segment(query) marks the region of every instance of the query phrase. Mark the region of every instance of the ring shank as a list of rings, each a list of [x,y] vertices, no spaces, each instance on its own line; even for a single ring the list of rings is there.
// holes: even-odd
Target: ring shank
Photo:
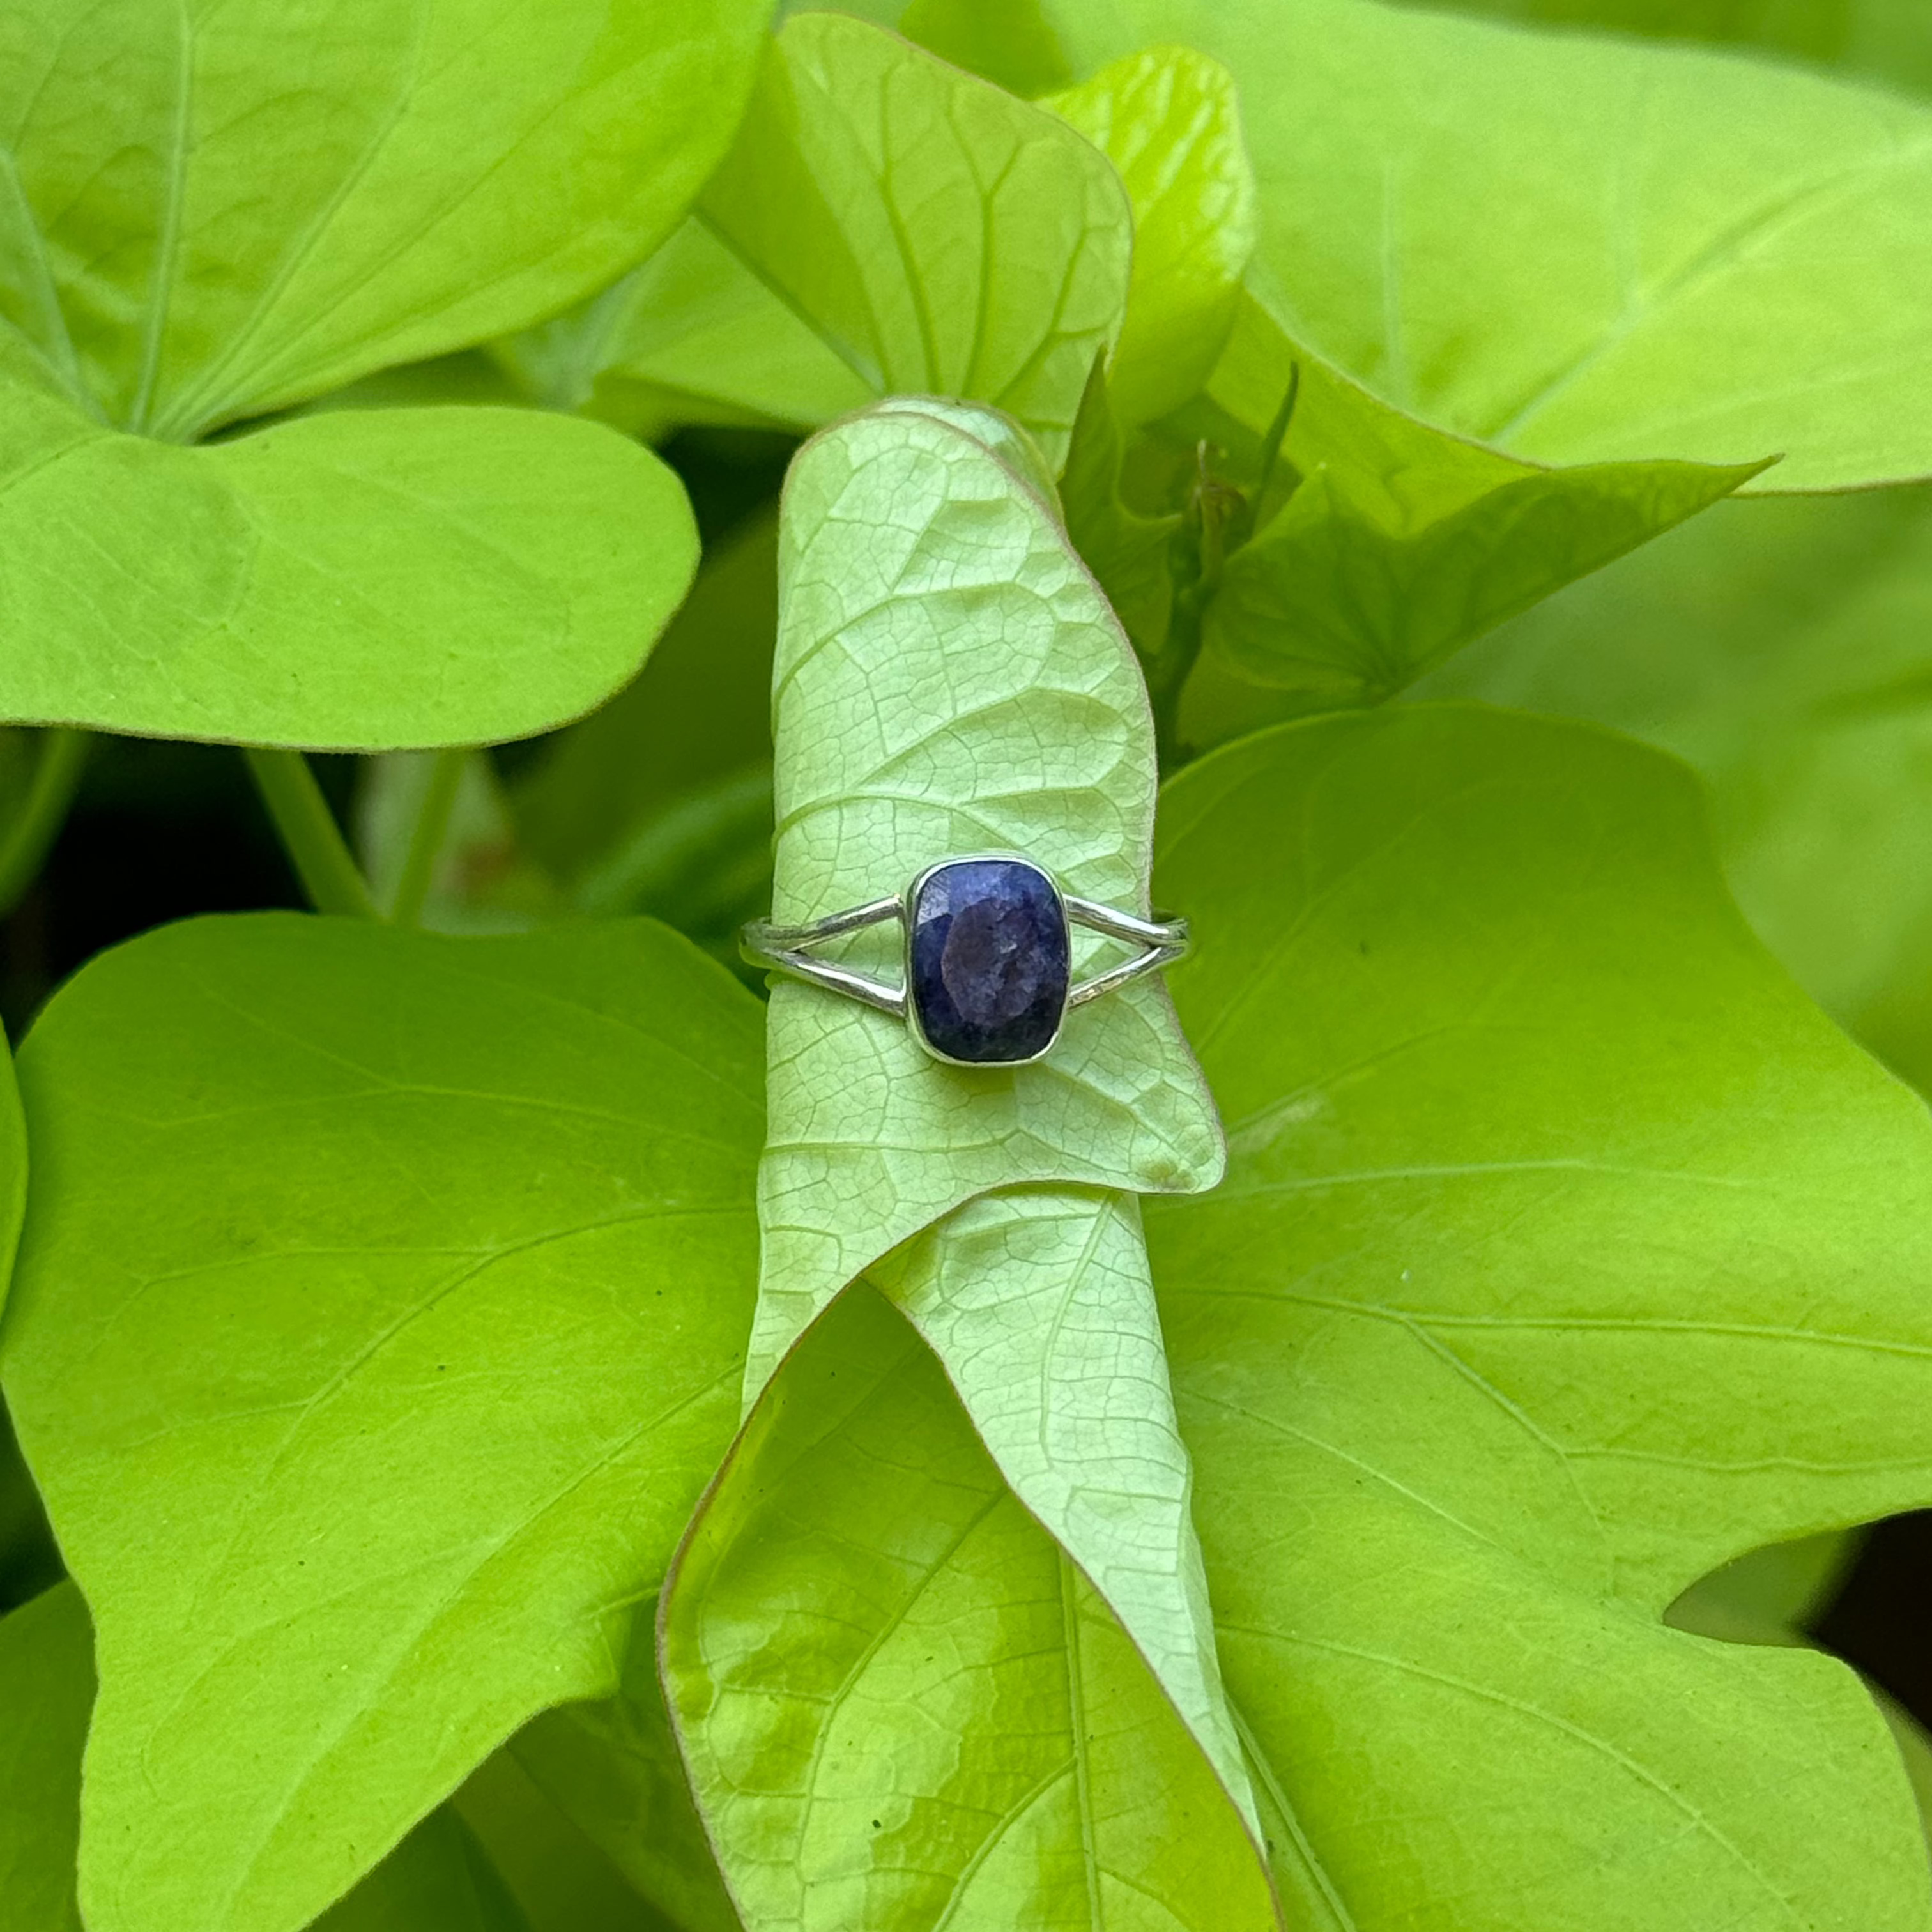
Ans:
[[[807,949],[849,933],[907,916],[902,898],[880,898],[803,925],[778,926],[767,920],[750,921],[740,930],[740,952],[748,962],[845,995],[900,1019],[908,1016],[908,992],[814,956]],[[1142,946],[1142,952],[1070,987],[1065,1001],[1068,1011],[1163,968],[1186,956],[1191,942],[1188,922],[1178,917],[1147,919],[1097,902],[1062,894],[1067,921],[1123,943]]]

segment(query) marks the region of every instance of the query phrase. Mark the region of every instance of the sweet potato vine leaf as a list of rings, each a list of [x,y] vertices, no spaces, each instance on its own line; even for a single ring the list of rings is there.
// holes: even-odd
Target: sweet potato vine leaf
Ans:
[[[1932,487],[1729,507],[1520,620],[1424,687],[1438,697],[1464,695],[1609,724],[1635,734],[1692,763],[1712,786],[1715,830],[1732,889],[1760,935],[1828,1012],[1922,1090],[1932,1088],[1932,820],[1924,779],[1932,740]]]
[[[755,1259],[752,1170],[760,1132],[756,1004],[719,968],[660,927],[625,922],[509,938],[434,938],[364,924],[269,916],[178,925],[97,960],[55,999],[22,1054],[38,1180],[0,1367],[22,1444],[97,1624],[101,1688],[89,1749],[80,1895],[93,1932],[286,1932],[310,1921],[535,1711],[615,1690],[632,1605],[653,1594],[690,1508],[734,1430]]]
[[[1932,340],[1922,325],[1932,291],[1932,110],[1896,95],[1729,54],[1631,40],[1541,34],[1346,0],[1046,0],[1041,10],[1081,74],[1148,42],[1181,40],[1223,61],[1238,80],[1260,193],[1260,240],[1250,286],[1270,316],[1296,341],[1414,416],[1528,459],[1564,464],[1673,457],[1729,465],[1784,454],[1755,488],[1788,492],[1843,488],[1932,474]],[[1244,418],[1258,430],[1275,405],[1272,393]]]
[[[678,486],[646,452],[526,412],[352,412],[190,450],[211,432],[310,398],[383,364],[434,356],[553,313],[636,260],[674,223],[723,148],[752,74],[767,7],[759,0],[650,5],[559,0],[537,36],[493,0],[165,7],[117,0],[77,18],[65,0],[26,0],[0,23],[0,542],[10,563],[0,613],[0,716],[154,733],[356,746],[470,741],[530,731],[584,710],[634,669],[688,578],[694,544]]]
[[[1236,1814],[1102,1598],[1002,1482],[928,1352],[868,1287],[844,1297],[781,1370],[694,1524],[665,1596],[662,1656],[684,1748],[726,1872],[749,1924],[879,1932],[1001,1932],[1021,1924],[1081,1929],[1152,1924],[1187,1932],[1274,1932],[1279,1923],[1259,1863]]]
[[[1148,1203],[1148,1226],[1230,1697],[1253,1741],[1257,1793],[1292,1921],[1360,1932],[1512,1932],[1522,1926],[1924,1928],[1932,1924],[1924,1846],[1906,1777],[1881,1718],[1847,1668],[1814,1652],[1719,1646],[1660,1621],[1687,1584],[1749,1548],[1930,1502],[1932,1131],[1922,1103],[1851,1047],[1759,949],[1724,897],[1688,776],[1652,752],[1588,729],[1454,706],[1406,708],[1276,728],[1202,760],[1166,795],[1159,889],[1196,920],[1202,946],[1174,987],[1230,1124],[1229,1180],[1200,1201]]]
[[[961,1070],[929,1059],[899,1020],[808,986],[777,984],[768,1010],[768,1142],[760,1171],[761,1286],[746,1388],[754,1397],[788,1346],[848,1284],[868,1268],[935,1348],[1008,1482],[1102,1588],[1238,1799],[1246,1780],[1220,1690],[1188,1504],[1189,1468],[1174,1426],[1138,1222],[1124,1192],[1211,1186],[1222,1159],[1211,1105],[1160,983],[1145,980],[1072,1012],[1052,1055],[1028,1068]],[[777,814],[775,904],[780,922],[806,921],[891,893],[940,858],[986,850],[1024,850],[1081,896],[1144,908],[1154,808],[1154,744],[1144,691],[1126,641],[1042,496],[994,453],[1013,431],[992,418],[968,434],[969,411],[887,404],[822,433],[794,462],[781,519],[779,638],[774,668]],[[848,958],[896,978],[902,970],[884,930],[856,936]]]
[[[77,1587],[66,1581],[0,1621],[0,1891],[9,1923],[26,1932],[82,1932],[75,1884],[83,1750],[95,1688],[90,1620]],[[530,1932],[526,1921],[472,1832],[448,1809],[440,1809],[425,1819],[350,1894],[316,1921],[317,1932]]]
[[[770,45],[740,136],[691,218],[652,260],[572,316],[504,346],[504,352],[544,399],[649,432],[678,421],[760,422],[808,428],[887,393],[925,392],[990,401],[1023,423],[1057,464],[1094,352],[1118,328],[1129,275],[1132,224],[1120,182],[1104,158],[1062,122],[861,20],[810,13],[790,20]]]

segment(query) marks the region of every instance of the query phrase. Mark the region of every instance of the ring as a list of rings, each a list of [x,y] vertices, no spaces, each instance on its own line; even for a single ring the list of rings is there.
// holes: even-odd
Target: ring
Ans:
[[[1040,1060],[1054,1046],[1067,1012],[1173,963],[1188,951],[1189,928],[1184,919],[1147,919],[1064,893],[1046,869],[1019,856],[992,854],[946,859],[920,872],[902,895],[878,900],[803,926],[782,926],[756,920],[741,929],[740,950],[747,961],[847,996],[908,1022],[916,1040],[933,1058],[952,1065],[1016,1066]],[[904,986],[897,988],[811,954],[812,946],[896,919],[904,928]],[[1072,925],[1144,949],[1137,956],[1079,982],[1072,981]]]

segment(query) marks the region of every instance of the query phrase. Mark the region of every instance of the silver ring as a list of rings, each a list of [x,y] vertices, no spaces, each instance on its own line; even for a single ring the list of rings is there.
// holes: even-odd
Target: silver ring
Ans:
[[[946,859],[921,871],[903,892],[801,926],[782,926],[755,920],[741,929],[740,950],[747,961],[854,999],[907,1022],[919,1044],[937,1060],[960,1066],[1018,1066],[1041,1060],[1054,1046],[1067,1012],[1162,968],[1186,956],[1190,940],[1185,919],[1146,918],[1065,893],[1046,869],[1016,854],[988,853]],[[896,987],[814,955],[811,949],[848,934],[897,920],[903,929],[904,983]],[[1072,980],[1070,927],[1077,925],[1142,950],[1136,956],[1076,982]]]

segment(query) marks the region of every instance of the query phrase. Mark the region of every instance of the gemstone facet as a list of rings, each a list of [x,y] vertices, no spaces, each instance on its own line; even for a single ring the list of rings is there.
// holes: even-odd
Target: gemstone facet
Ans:
[[[916,1030],[927,1046],[943,1058],[973,1064],[1011,1064],[1035,1059],[1051,1046],[1062,1023],[1070,980],[1070,941],[1065,909],[1052,880],[1039,867],[1018,859],[981,858],[949,861],[921,875],[908,908],[908,987]]]

